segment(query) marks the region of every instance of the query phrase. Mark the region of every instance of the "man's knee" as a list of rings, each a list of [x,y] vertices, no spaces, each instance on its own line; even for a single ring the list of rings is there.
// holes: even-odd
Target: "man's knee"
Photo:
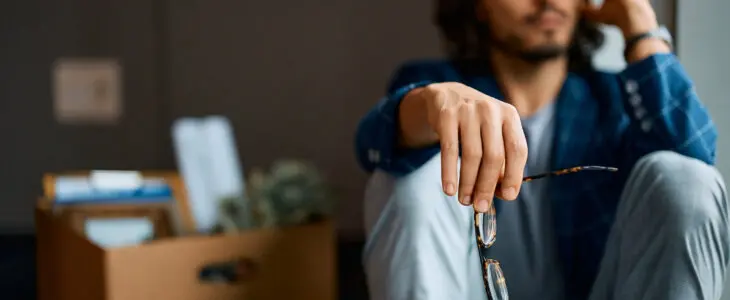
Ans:
[[[377,214],[397,214],[397,218],[406,226],[413,227],[421,227],[435,224],[433,219],[448,217],[453,213],[459,210],[459,205],[455,197],[446,196],[441,187],[441,172],[440,161],[439,157],[435,157],[418,169],[403,177],[390,177],[390,186],[384,195],[383,193],[378,197],[387,197],[387,202]],[[379,189],[384,185],[381,180],[367,189]],[[389,175],[377,174],[378,177],[389,177]]]
[[[460,205],[454,197],[446,196],[441,187],[441,170],[439,157],[435,157],[424,165],[406,176],[396,177],[383,173],[374,174],[367,187],[365,203],[365,223],[368,236],[363,255],[364,264],[373,299],[468,299],[468,287],[463,284],[471,279],[467,275],[471,260],[477,262],[477,257],[470,257],[470,250],[473,246],[471,221],[469,208]]]
[[[667,222],[677,225],[679,229],[687,229],[702,225],[709,221],[727,222],[728,202],[726,195],[724,182],[718,171],[713,167],[699,160],[668,151],[659,151],[647,155],[638,161],[630,176],[628,186],[642,191],[631,191],[635,195],[645,195],[639,199],[633,199],[642,203],[636,205],[648,205],[653,212],[667,218]]]

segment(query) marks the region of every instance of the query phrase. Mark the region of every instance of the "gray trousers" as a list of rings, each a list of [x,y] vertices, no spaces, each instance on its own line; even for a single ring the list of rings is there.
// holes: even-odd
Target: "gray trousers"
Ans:
[[[699,161],[670,152],[663,151],[651,154],[641,159],[633,169],[621,197],[616,217],[590,300],[629,299],[685,300],[704,299],[720,299],[730,258],[730,228],[728,200],[722,178],[715,169]],[[471,208],[462,206],[454,198],[442,194],[440,180],[440,156],[436,156],[422,167],[407,176],[395,178],[381,172],[375,173],[368,184],[365,196],[365,223],[367,238],[363,260],[372,299],[486,299],[472,230]]]

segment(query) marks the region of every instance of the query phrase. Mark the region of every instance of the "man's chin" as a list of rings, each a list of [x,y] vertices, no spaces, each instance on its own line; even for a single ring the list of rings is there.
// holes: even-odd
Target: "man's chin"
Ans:
[[[538,63],[555,59],[561,57],[567,53],[567,47],[562,46],[558,45],[546,45],[542,46],[536,47],[529,49],[525,49],[518,54],[524,60],[529,62]]]

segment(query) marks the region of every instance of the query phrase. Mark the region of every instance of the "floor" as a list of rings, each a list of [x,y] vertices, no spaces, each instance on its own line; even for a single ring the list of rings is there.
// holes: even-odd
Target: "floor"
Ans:
[[[4,299],[31,300],[36,298],[35,291],[35,238],[31,235],[23,235],[21,236],[0,236],[0,298]]]
[[[27,300],[36,299],[35,282],[35,237],[31,235],[21,235],[17,236],[0,236],[0,299]],[[339,300],[364,300],[368,299],[367,291],[360,262],[362,242],[339,242],[338,247],[339,296]]]

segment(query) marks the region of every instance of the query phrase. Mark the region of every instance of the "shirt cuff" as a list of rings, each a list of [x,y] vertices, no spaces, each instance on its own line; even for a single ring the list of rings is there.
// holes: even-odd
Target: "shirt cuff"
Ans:
[[[414,168],[408,160],[408,155],[397,150],[398,136],[398,110],[403,99],[408,93],[417,88],[425,87],[433,82],[427,81],[421,81],[423,82],[412,83],[397,89],[389,95],[387,99],[379,104],[377,113],[381,124],[380,129],[375,140],[374,147],[370,149],[366,149],[367,160],[378,168],[390,173],[397,174],[402,174],[412,171]]]
[[[652,131],[655,120],[660,120],[666,108],[679,104],[670,102],[685,94],[692,86],[688,76],[684,72],[674,54],[664,53],[652,55],[628,66],[619,76],[622,86],[624,105],[630,118],[639,124],[641,131],[648,133]]]

